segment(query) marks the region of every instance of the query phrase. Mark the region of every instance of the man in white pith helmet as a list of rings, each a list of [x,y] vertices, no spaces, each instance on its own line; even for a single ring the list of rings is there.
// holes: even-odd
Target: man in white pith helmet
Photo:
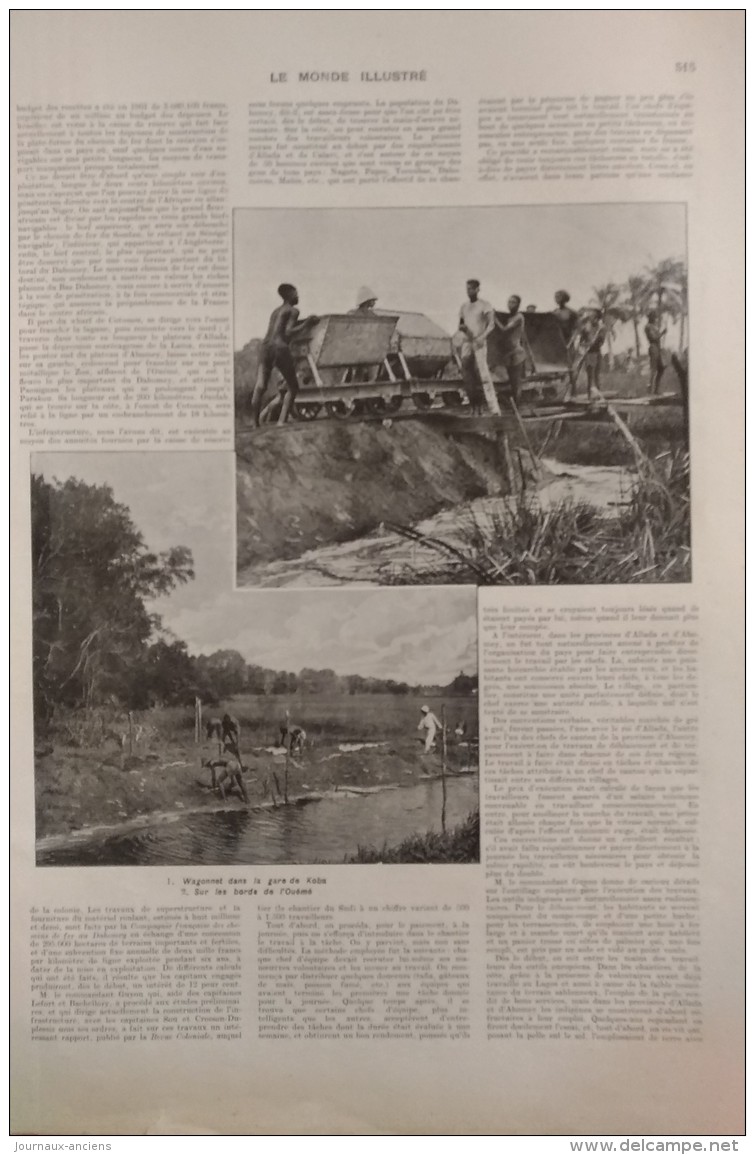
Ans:
[[[369,314],[374,312],[378,297],[376,293],[368,286],[362,285],[357,292],[356,308],[350,311],[355,314]]]
[[[421,710],[422,716],[417,728],[426,731],[424,743],[424,753],[428,753],[434,748],[436,735],[438,731],[441,727],[441,723],[427,705],[422,705]]]

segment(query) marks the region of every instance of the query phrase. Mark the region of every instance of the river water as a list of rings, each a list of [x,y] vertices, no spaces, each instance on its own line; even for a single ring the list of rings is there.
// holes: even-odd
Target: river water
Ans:
[[[414,833],[441,830],[441,782],[435,780],[408,787],[355,796],[340,792],[310,803],[257,811],[236,810],[187,815],[179,819],[117,834],[39,851],[37,859],[39,865],[150,865],[311,864],[340,863],[362,846],[380,849],[385,843],[393,847]],[[447,829],[459,824],[478,806],[478,779],[473,776],[447,779]]]

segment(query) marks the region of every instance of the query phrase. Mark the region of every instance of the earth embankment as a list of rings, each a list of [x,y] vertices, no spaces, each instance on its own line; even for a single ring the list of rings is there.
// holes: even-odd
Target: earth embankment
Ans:
[[[260,562],[293,558],[324,544],[347,541],[373,531],[387,520],[411,524],[462,502],[505,492],[505,472],[496,438],[475,432],[450,433],[419,418],[384,422],[321,421],[243,432],[237,437],[237,564],[239,571]]]

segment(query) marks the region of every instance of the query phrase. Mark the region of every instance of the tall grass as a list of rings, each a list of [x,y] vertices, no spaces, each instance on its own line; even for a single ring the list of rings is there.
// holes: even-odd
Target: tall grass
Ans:
[[[479,861],[480,852],[479,809],[470,814],[466,820],[452,830],[445,833],[414,834],[392,849],[385,843],[381,849],[358,847],[356,854],[346,860],[351,863],[458,863]]]
[[[515,499],[506,501],[481,524],[471,515],[450,557],[447,543],[427,538],[428,565],[403,572],[396,578],[403,584],[476,582],[483,585],[596,584],[687,581],[691,580],[689,458],[686,451],[674,450],[640,464],[635,485],[624,508],[614,517],[588,504],[567,500],[549,507],[542,506],[535,495],[525,492]]]

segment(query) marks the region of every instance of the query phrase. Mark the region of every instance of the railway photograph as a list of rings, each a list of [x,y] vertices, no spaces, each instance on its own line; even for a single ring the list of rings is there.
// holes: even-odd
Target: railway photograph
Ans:
[[[579,584],[690,581],[691,571],[686,210],[683,202],[624,204],[354,209],[235,209],[233,216],[237,586],[248,588],[441,585]]]
[[[456,864],[479,861],[479,754],[476,593],[475,588],[258,592],[233,590],[232,457],[222,453],[151,452],[34,453],[31,479],[34,731],[36,858],[39,866],[350,864]]]

